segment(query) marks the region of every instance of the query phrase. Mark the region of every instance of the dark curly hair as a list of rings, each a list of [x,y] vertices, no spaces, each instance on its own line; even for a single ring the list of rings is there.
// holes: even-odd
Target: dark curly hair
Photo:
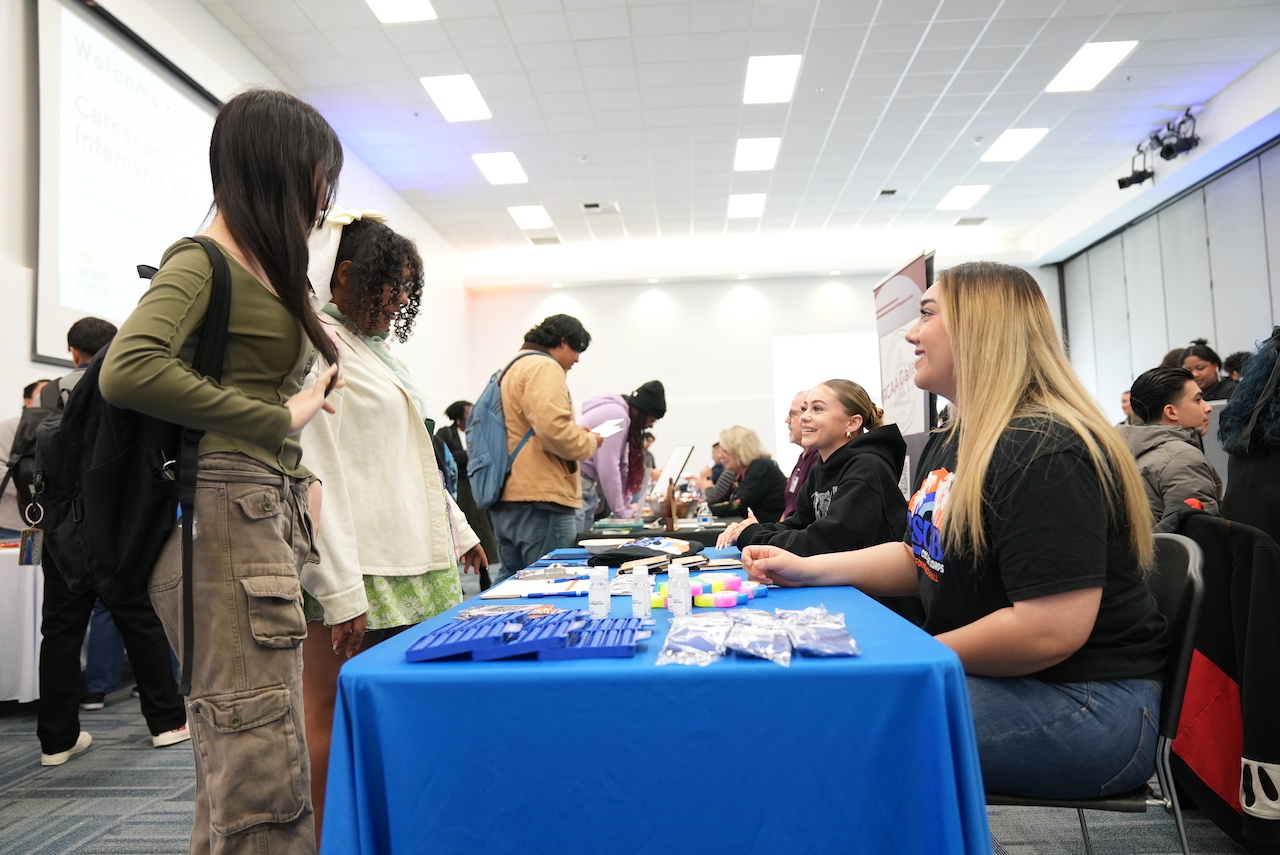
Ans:
[[[1145,372],[1135,379],[1130,390],[1130,404],[1132,412],[1144,424],[1157,424],[1161,418],[1165,405],[1180,401],[1185,393],[1185,383],[1195,381],[1190,370],[1178,367],[1158,367]]]
[[[346,313],[353,323],[362,330],[373,329],[384,314],[395,312],[389,333],[403,343],[410,335],[420,307],[424,281],[423,264],[414,242],[382,224],[369,219],[358,219],[344,226],[335,261],[334,276],[336,280],[338,265],[346,261],[353,262],[347,274],[347,292],[350,297]],[[408,296],[408,304],[400,307],[397,290],[395,286],[403,286]]]
[[[564,314],[557,314],[548,317],[525,334],[524,341],[548,349],[553,349],[563,342],[576,352],[581,353],[587,349],[592,337],[577,318]]]
[[[1263,452],[1280,447],[1280,396],[1274,394],[1274,385],[1270,381],[1280,355],[1280,327],[1276,327],[1269,338],[1258,345],[1258,349],[1245,361],[1239,383],[1229,402],[1220,414],[1218,436],[1227,453],[1243,455]],[[1253,428],[1246,433],[1250,420],[1260,400],[1262,404]],[[1268,393],[1267,386],[1272,385],[1272,390]]]

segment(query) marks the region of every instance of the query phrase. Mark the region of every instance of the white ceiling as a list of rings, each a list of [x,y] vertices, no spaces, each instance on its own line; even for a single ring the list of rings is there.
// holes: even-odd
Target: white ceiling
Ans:
[[[399,192],[464,256],[528,248],[530,237],[559,236],[562,255],[620,241],[696,241],[736,236],[794,243],[888,229],[900,233],[951,227],[959,217],[987,217],[985,225],[960,229],[1014,236],[1024,233],[1129,159],[1137,142],[1189,106],[1200,105],[1280,47],[1280,3],[1275,0],[552,0],[434,0],[439,21],[381,26],[362,0],[200,0],[260,59],[324,113],[350,149]],[[1085,41],[1139,39],[1137,50],[1091,93],[1046,93],[1043,88]],[[794,99],[790,104],[742,105],[747,56],[789,53],[805,57]],[[417,78],[470,72],[494,115],[491,121],[444,123]],[[1017,163],[981,163],[978,158],[1003,130],[1014,127],[1048,127],[1051,131],[1029,155]],[[775,170],[735,174],[732,167],[738,137],[782,137]],[[531,180],[525,185],[490,186],[469,155],[513,150]],[[991,184],[993,189],[969,212],[937,212],[937,202],[956,184]],[[556,228],[523,233],[509,217],[508,205],[545,205]],[[768,193],[762,219],[727,220],[729,193]],[[617,214],[585,215],[584,203],[615,203]]]

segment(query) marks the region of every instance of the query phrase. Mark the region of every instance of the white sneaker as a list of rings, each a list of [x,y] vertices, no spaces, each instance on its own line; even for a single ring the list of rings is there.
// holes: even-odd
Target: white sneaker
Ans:
[[[87,732],[81,731],[76,742],[70,749],[52,754],[41,754],[41,766],[58,766],[64,764],[72,757],[86,750],[92,743],[92,736]]]
[[[181,743],[190,739],[190,733],[187,725],[185,722],[182,726],[151,737],[153,747],[159,748]]]

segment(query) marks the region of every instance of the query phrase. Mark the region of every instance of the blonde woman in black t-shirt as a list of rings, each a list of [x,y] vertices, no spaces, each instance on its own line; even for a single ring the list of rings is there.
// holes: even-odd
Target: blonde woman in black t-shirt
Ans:
[[[986,788],[1031,796],[1086,797],[1124,792],[1142,784],[1153,771],[1162,673],[1167,643],[1163,619],[1143,579],[1155,552],[1145,496],[1132,456],[1069,366],[1040,288],[1025,270],[980,261],[951,268],[922,297],[920,318],[906,335],[916,352],[915,385],[951,400],[952,419],[931,438],[921,458],[919,488],[909,503],[906,539],[857,551],[800,558],[771,546],[748,546],[743,559],[750,576],[782,585],[853,585],[876,596],[920,592],[927,616],[924,628],[958,653],[967,675]]]

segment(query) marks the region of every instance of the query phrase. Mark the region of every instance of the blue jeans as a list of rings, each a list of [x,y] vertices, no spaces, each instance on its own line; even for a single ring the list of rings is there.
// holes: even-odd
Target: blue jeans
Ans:
[[[1162,682],[1157,680],[1137,679],[1067,683],[1052,683],[1029,678],[995,678],[968,676],[967,681],[986,790],[1034,797],[1089,798],[1123,793],[1141,786],[1154,772]]]
[[[110,612],[99,599],[94,605],[90,625],[84,686],[86,694],[109,694],[117,688],[120,682],[124,658],[124,648],[123,639],[115,624]]]
[[[536,561],[545,554],[555,549],[573,545],[576,521],[574,513],[556,513],[527,503],[490,511],[502,566],[498,576],[491,578],[494,585]]]

